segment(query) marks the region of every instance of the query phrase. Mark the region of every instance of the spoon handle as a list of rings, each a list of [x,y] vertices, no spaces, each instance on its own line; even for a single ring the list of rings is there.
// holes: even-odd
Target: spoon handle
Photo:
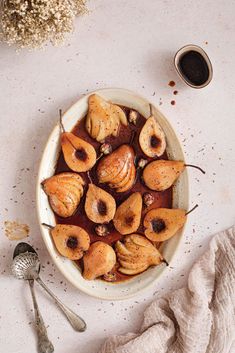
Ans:
[[[51,291],[45,284],[41,279],[39,276],[38,278],[36,278],[37,281],[45,290],[54,300],[56,304],[64,314],[68,320],[75,331],[82,332],[86,330],[86,324],[84,320],[76,314],[70,309],[61,302]]]
[[[32,296],[34,309],[35,315],[35,321],[38,338],[38,352],[41,353],[50,353],[54,352],[54,348],[48,337],[46,328],[42,317],[40,313],[38,305],[36,299],[34,289],[34,280],[29,280],[29,284]]]

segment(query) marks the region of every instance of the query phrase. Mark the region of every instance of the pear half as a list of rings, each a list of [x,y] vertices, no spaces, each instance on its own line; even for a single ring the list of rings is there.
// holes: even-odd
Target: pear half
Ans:
[[[146,121],[140,133],[139,138],[139,143],[144,154],[148,156],[149,157],[153,158],[161,156],[164,152],[166,148],[166,142],[165,135],[161,127],[153,116],[150,116]]]
[[[116,252],[118,260],[120,266],[118,269],[119,272],[129,275],[134,275],[142,272],[146,270],[150,266],[157,265],[164,261],[164,258],[151,242],[143,236],[136,234],[132,234],[124,237],[124,244],[120,240],[116,244]]]
[[[116,263],[116,256],[115,252],[111,246],[103,242],[99,241],[92,244],[91,245],[88,251],[83,258],[84,266],[83,277],[88,280],[93,280],[96,278],[106,274],[111,271]]]
[[[128,234],[135,232],[138,228],[140,224],[142,207],[142,198],[140,193],[139,192],[135,192],[130,196],[118,207],[113,220],[114,225],[117,231],[123,235]]]
[[[184,171],[185,165],[183,161],[160,160],[158,160],[149,163],[145,168],[143,172],[143,179],[147,187],[155,191],[163,191],[167,189],[172,186],[174,182],[178,179],[179,175]]]
[[[62,150],[66,164],[68,165],[70,169],[76,172],[85,172],[89,170],[93,167],[96,162],[96,152],[93,146],[89,143],[73,134],[69,132],[65,132],[61,134],[61,142]]]
[[[85,202],[85,211],[88,218],[95,223],[107,223],[111,220],[113,219],[116,209],[116,203],[113,197],[107,192],[97,186],[93,184],[89,184]]]
[[[93,94],[89,96],[88,103],[88,113],[86,119],[86,128],[91,137],[95,139],[99,142],[104,141],[106,137],[111,136],[109,135],[117,136],[119,132],[120,124],[127,126],[128,122],[125,114],[123,110],[118,106],[107,101],[98,95],[97,94]]]
[[[183,209],[178,209],[156,208],[158,209],[153,209],[149,211],[146,215],[144,219],[145,234],[148,239],[155,242],[162,242],[172,237],[176,234],[178,230],[182,228],[185,223],[187,218],[186,211]]]
[[[50,230],[51,235],[58,251],[61,255],[68,258],[72,260],[78,260],[82,258],[85,251],[89,250],[90,243],[90,239],[88,233],[82,228],[78,226],[72,225],[61,224],[57,224],[55,227]]]

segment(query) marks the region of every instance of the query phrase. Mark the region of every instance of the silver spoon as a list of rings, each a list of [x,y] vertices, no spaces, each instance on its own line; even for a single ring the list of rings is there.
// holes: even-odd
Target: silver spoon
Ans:
[[[35,322],[38,339],[38,353],[51,353],[54,351],[54,347],[48,337],[46,328],[37,303],[34,290],[34,279],[32,279],[28,271],[28,270],[32,265],[39,269],[40,265],[39,260],[36,259],[37,255],[34,250],[34,249],[30,247],[26,248],[23,244],[29,245],[25,243],[20,243],[15,249],[13,256],[13,262],[12,271],[14,275],[18,278],[26,279],[28,280],[31,293],[32,296],[35,315]],[[25,254],[30,254],[30,257],[25,258]],[[30,251],[30,253],[25,253],[25,251]]]
[[[13,257],[14,257],[12,268],[13,273],[17,278],[22,279],[36,280],[46,291],[54,300],[56,304],[64,314],[68,320],[75,331],[82,332],[86,330],[86,324],[82,318],[81,318],[59,300],[44,283],[39,276],[40,268],[40,261],[36,252],[29,244],[25,243],[19,243],[16,247]],[[18,253],[16,257],[15,253]],[[21,266],[23,262],[24,266]]]

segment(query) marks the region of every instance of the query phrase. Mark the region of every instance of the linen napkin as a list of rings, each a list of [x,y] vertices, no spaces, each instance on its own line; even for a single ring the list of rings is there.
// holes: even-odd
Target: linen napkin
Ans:
[[[100,351],[100,353],[235,353],[235,226],[227,230],[219,233],[212,239],[207,251],[199,259],[193,266],[189,274],[187,286],[184,288],[176,290],[154,301],[147,309],[144,314],[144,319],[141,327],[139,333],[130,333],[120,336],[113,336],[106,341]]]

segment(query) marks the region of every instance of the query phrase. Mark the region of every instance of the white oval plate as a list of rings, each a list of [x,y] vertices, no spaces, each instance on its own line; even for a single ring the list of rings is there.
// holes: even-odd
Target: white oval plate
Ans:
[[[164,272],[165,264],[150,268],[143,273],[125,282],[114,284],[105,282],[101,280],[87,281],[82,276],[80,270],[74,262],[58,254],[48,230],[40,224],[44,222],[48,224],[55,225],[55,218],[49,204],[48,199],[41,187],[41,182],[54,174],[55,167],[60,149],[60,128],[58,123],[50,135],[43,154],[39,170],[37,185],[37,209],[39,222],[43,239],[50,254],[54,262],[65,277],[76,287],[82,291],[92,296],[103,299],[112,300],[122,300],[128,298],[145,289],[157,281],[160,275]],[[148,118],[149,114],[149,102],[144,98],[131,91],[124,89],[109,88],[95,91],[84,96],[75,103],[63,116],[63,121],[66,131],[71,131],[79,119],[86,115],[88,107],[88,96],[95,93],[114,103],[126,106],[135,109],[141,113],[144,117]],[[178,139],[173,129],[167,120],[157,107],[153,107],[153,112],[157,120],[163,129],[165,133],[167,141],[167,152],[170,159],[180,160],[184,160],[184,156]],[[188,200],[189,199],[187,170],[180,177],[174,188],[173,197],[173,206],[188,210]],[[178,246],[183,233],[183,229],[168,241],[163,243],[162,252],[167,261],[170,262]]]

